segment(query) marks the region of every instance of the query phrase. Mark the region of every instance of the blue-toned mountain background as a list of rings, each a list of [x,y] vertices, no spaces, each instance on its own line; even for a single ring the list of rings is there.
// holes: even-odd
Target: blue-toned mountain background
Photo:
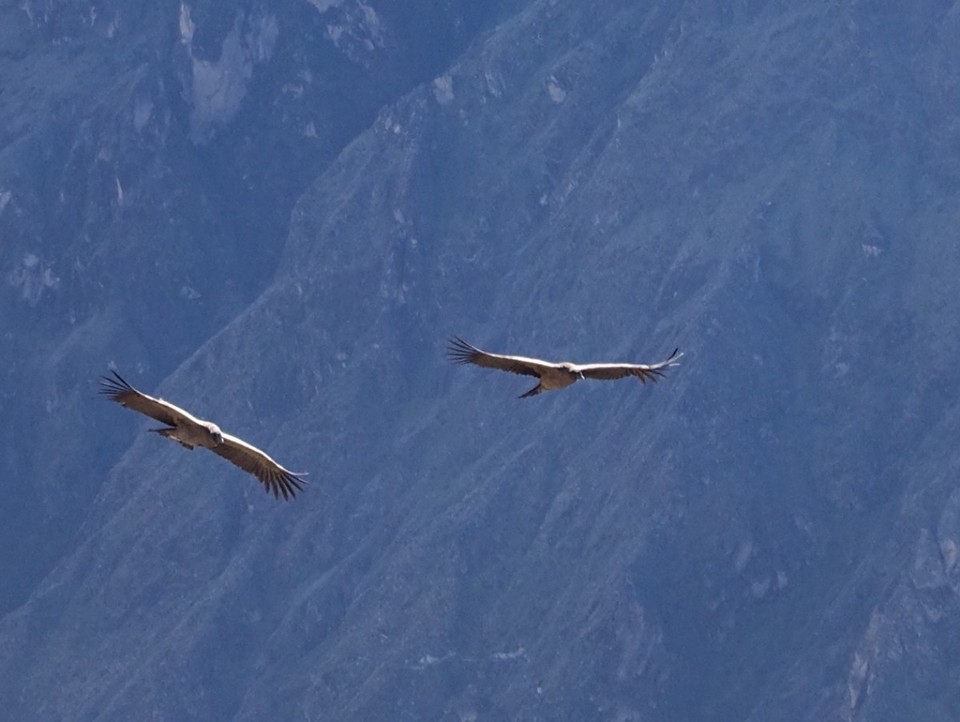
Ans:
[[[0,705],[9,720],[543,720],[726,721],[957,720],[960,704],[960,2],[881,3],[808,1],[355,0],[27,1],[0,4]],[[96,379],[109,369],[256,444],[312,482],[293,503],[276,502],[249,476],[206,451],[189,452],[147,432],[152,422],[98,398]],[[453,333],[492,351],[580,361],[659,361],[680,346],[683,363],[658,385],[589,382],[521,401],[532,380],[446,362],[444,344]]]

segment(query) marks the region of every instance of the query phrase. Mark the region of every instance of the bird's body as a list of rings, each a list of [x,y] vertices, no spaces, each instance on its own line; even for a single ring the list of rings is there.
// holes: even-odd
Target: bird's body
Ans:
[[[208,449],[255,476],[264,486],[267,492],[272,491],[275,497],[294,498],[296,491],[302,491],[306,482],[301,474],[287,470],[262,451],[238,438],[223,432],[217,424],[198,418],[181,408],[161,399],[143,393],[133,387],[114,371],[113,378],[105,377],[101,379],[101,392],[111,400],[163,423],[164,427],[150,430],[178,443],[188,449],[199,447]]]
[[[213,449],[223,442],[223,436],[218,425],[197,419],[197,423],[182,423],[170,428],[152,429],[151,431],[176,441],[186,448],[191,450],[196,447]]]
[[[582,379],[613,380],[635,375],[643,384],[649,380],[655,382],[664,375],[664,369],[678,365],[677,361],[682,355],[677,348],[667,360],[653,364],[631,364],[623,363],[577,364],[569,362],[557,363],[529,357],[504,355],[489,353],[471,345],[456,336],[449,341],[448,354],[451,360],[460,364],[470,363],[476,365],[539,378],[539,384],[519,397],[530,397],[546,391],[564,388]]]
[[[564,388],[578,381],[582,377],[574,370],[574,364],[568,362],[564,362],[555,366],[545,366],[542,371],[537,393]],[[528,394],[533,395],[532,389]]]

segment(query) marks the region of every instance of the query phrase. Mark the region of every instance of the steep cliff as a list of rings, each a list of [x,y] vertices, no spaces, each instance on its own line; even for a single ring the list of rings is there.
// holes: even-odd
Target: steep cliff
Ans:
[[[310,3],[297,0],[273,3],[271,11],[253,2],[24,2],[0,8],[0,306],[2,385],[0,389],[0,483],[12,509],[0,530],[0,611],[16,606],[70,544],[108,470],[135,432],[100,434],[101,413],[90,382],[111,362],[153,387],[265,290],[278,264],[293,204],[308,185],[375,116],[378,108],[433,77],[497,11],[493,2],[484,11],[425,0],[417,5],[432,21],[418,24],[402,12],[351,2]]]

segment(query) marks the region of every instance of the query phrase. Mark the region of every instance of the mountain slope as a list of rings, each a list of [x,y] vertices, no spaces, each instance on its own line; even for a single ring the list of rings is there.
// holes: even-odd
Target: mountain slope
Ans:
[[[139,434],[114,463],[83,516],[76,540],[23,603],[0,621],[0,695],[18,717],[128,718],[150,712],[170,718],[789,720],[955,719],[958,498],[954,491],[958,305],[955,195],[958,7],[935,1],[885,13],[858,5],[765,3],[711,4],[534,2],[510,7],[433,79],[384,107],[297,199],[276,264],[233,318],[212,321],[157,390],[311,474],[312,485],[296,503],[278,505],[223,461]],[[659,384],[587,383],[519,402],[527,380],[446,363],[442,348],[451,333],[493,350],[576,360],[658,360],[680,345],[684,363]],[[112,407],[97,414],[100,429],[145,428]],[[149,361],[148,348],[127,347],[131,364]]]

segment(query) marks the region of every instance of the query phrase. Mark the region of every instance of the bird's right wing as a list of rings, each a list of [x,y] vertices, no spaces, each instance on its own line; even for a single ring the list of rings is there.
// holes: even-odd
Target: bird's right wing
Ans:
[[[199,423],[198,419],[179,407],[161,399],[150,396],[136,389],[123,379],[116,371],[112,371],[113,377],[102,376],[100,382],[101,386],[100,393],[109,399],[170,426],[175,426],[185,421]]]
[[[559,365],[538,359],[519,356],[511,356],[489,353],[473,346],[458,337],[453,337],[448,344],[448,356],[453,363],[464,364],[469,363],[483,367],[497,369],[517,374],[539,377],[549,368],[559,368]]]

